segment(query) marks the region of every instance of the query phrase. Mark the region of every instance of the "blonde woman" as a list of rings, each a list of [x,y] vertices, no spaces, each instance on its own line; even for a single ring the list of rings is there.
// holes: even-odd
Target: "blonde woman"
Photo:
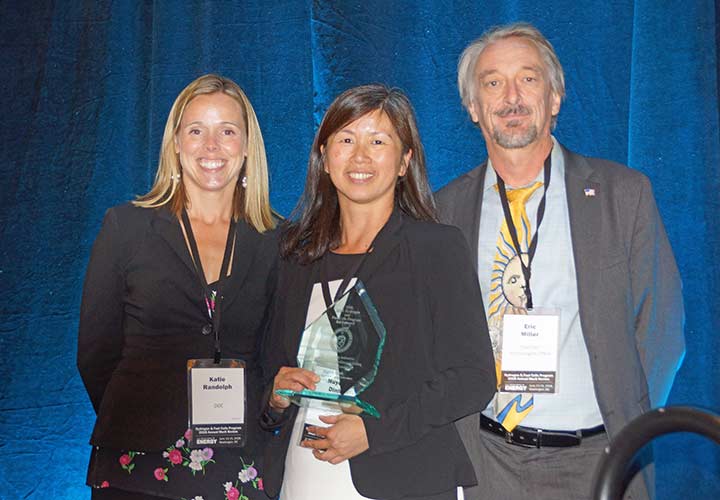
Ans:
[[[273,230],[275,223],[269,204],[267,164],[262,137],[254,110],[242,90],[232,81],[216,75],[205,75],[190,83],[175,100],[167,120],[155,182],[150,192],[134,201],[108,210],[91,254],[83,292],[78,341],[78,367],[98,418],[90,441],[93,447],[87,480],[95,499],[214,498],[264,498],[260,458],[261,434],[255,428],[259,407],[260,372],[257,360],[268,308],[275,282],[277,243]],[[199,359],[222,361],[234,359],[244,361],[246,404],[244,438],[237,438],[231,447],[195,443],[189,426],[188,365]]]

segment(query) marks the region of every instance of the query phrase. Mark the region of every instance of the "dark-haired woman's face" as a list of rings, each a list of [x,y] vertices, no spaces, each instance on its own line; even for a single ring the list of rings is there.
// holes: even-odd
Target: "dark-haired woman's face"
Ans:
[[[337,191],[341,210],[347,210],[356,204],[379,210],[391,210],[394,202],[394,189],[398,178],[405,175],[412,152],[402,153],[403,147],[396,131],[386,113],[378,110],[367,114],[348,124],[330,136],[325,147],[320,147],[324,154],[324,167]]]

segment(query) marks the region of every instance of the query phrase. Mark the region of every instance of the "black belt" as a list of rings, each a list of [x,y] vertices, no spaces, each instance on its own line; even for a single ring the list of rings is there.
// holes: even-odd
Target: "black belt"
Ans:
[[[480,428],[484,430],[504,437],[507,443],[530,447],[567,447],[580,445],[583,438],[606,432],[603,424],[587,429],[579,429],[575,431],[566,431],[546,430],[520,426],[516,426],[512,431],[507,431],[497,422],[481,414],[480,417]]]

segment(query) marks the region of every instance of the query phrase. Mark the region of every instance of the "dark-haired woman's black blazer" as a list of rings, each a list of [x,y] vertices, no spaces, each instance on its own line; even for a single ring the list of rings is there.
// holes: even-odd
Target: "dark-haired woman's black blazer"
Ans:
[[[380,410],[381,419],[363,416],[370,449],[349,460],[353,483],[362,495],[372,498],[430,497],[446,492],[454,497],[455,487],[477,484],[472,465],[453,423],[457,419],[483,409],[491,398],[496,388],[494,364],[479,286],[472,265],[468,246],[459,230],[453,227],[418,221],[396,210],[380,233],[358,276],[365,284],[387,329],[387,337],[375,383],[363,393],[363,398]],[[273,309],[267,355],[268,388],[272,386],[272,378],[281,366],[296,366],[296,355],[313,284],[317,281],[317,263],[305,266],[289,261],[280,261],[278,291]],[[266,408],[264,426],[274,432],[266,449],[265,489],[275,497],[281,488],[285,458],[297,409],[291,406],[277,421]]]

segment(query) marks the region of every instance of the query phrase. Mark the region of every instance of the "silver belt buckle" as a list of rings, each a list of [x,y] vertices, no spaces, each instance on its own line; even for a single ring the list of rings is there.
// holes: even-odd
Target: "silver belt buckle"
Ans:
[[[505,430],[505,441],[509,444],[514,444],[512,431],[509,431]]]

